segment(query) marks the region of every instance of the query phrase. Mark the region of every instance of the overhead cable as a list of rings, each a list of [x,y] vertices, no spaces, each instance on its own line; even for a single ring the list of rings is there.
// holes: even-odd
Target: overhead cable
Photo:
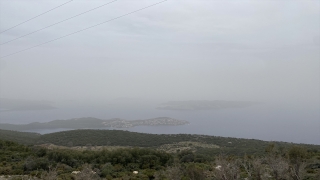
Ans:
[[[12,29],[25,23],[37,18],[38,17],[39,17],[45,14],[58,8],[69,3],[73,1],[74,0],[70,0],[70,1],[64,3],[49,10],[40,14],[29,19],[25,21],[15,25],[7,29],[0,32],[0,34]]]
[[[35,48],[52,42],[69,36],[82,32],[95,27],[118,19],[129,15],[145,9],[149,8],[153,6],[155,6],[169,0],[164,0],[159,2],[139,9],[125,14],[108,20],[98,24],[91,26],[88,27],[71,33],[59,37],[45,42],[28,48],[12,53],[1,57],[0,58],[1,59],[11,56],[12,56],[19,53]]]
[[[30,35],[43,30],[56,25],[69,20],[79,16],[87,13],[102,7],[112,3],[118,0],[114,0],[110,2],[109,2],[94,8],[81,13],[68,18],[63,20],[47,26],[43,28],[33,31],[24,35],[20,36],[16,38],[0,44],[1,45],[3,45],[14,41]]]

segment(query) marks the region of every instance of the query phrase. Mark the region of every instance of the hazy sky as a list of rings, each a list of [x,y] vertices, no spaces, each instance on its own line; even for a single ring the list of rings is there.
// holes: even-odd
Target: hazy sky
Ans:
[[[320,1],[316,0],[261,1],[223,0],[169,0],[163,3],[62,39],[0,60],[0,98],[9,98],[39,100],[90,99],[111,99],[120,97],[147,98],[166,100],[216,100],[288,101],[320,103]],[[161,1],[151,0],[119,0],[104,7],[18,40],[0,46],[1,50],[1,57],[42,43],[108,20]],[[74,0],[74,1],[29,22],[0,34],[0,44],[106,3],[113,0]],[[0,0],[0,31],[4,30],[68,1],[69,0]]]

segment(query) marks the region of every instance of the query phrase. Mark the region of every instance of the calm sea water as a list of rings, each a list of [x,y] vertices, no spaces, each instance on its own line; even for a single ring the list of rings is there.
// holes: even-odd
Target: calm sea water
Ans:
[[[199,134],[212,135],[219,136],[258,139],[270,141],[282,141],[299,143],[320,144],[320,107],[316,105],[308,107],[304,106],[294,107],[289,104],[285,105],[260,104],[255,106],[243,108],[226,109],[206,111],[174,111],[158,110],[152,105],[119,106],[101,105],[70,105],[61,105],[58,109],[37,111],[12,111],[0,112],[0,123],[22,124],[34,122],[46,122],[58,119],[66,119],[82,117],[94,117],[102,119],[121,118],[130,120],[141,119],[145,119],[159,117],[169,117],[184,120],[188,120],[191,124],[180,126],[159,126],[153,127],[145,126],[141,126],[125,129],[131,131],[138,132],[162,134],[174,134],[178,133]],[[51,129],[49,130],[33,130],[42,134],[70,129]]]

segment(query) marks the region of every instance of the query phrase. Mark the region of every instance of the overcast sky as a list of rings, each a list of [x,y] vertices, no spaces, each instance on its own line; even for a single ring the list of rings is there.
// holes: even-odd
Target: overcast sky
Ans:
[[[87,30],[0,60],[0,98],[9,98],[35,100],[92,99],[111,99],[121,97],[169,100],[229,100],[314,102],[320,104],[320,1],[270,0],[253,1],[231,0],[169,0],[157,5]],[[1,57],[28,48],[117,17],[161,1],[162,0],[120,0],[70,20],[1,46]],[[113,0],[75,0],[22,25],[0,34],[0,44],[73,16]],[[68,1],[69,0],[0,0],[0,32],[7,29]]]

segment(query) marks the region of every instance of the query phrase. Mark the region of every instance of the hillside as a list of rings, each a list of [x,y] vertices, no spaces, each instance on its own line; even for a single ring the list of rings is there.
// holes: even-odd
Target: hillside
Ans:
[[[9,140],[25,144],[52,144],[62,146],[91,146],[89,147],[98,146],[118,146],[145,147],[164,150],[168,152],[177,151],[185,149],[189,149],[204,154],[215,154],[224,153],[236,155],[253,154],[263,154],[266,148],[271,142],[260,140],[211,136],[201,135],[179,134],[168,135],[162,134],[148,134],[117,130],[77,130],[58,132],[49,134],[41,135],[34,133],[17,132],[2,130],[0,130],[0,139]],[[272,142],[273,143],[282,148],[287,148],[293,145],[297,145],[297,144],[282,142]],[[307,149],[316,150],[320,150],[320,146],[316,145],[298,144]]]
[[[7,132],[7,136],[0,136],[0,179],[64,179],[68,180],[93,179],[117,179],[148,180],[191,179],[195,180],[246,179],[267,179],[272,180],[283,179],[298,180],[303,179],[316,180],[320,179],[320,155],[319,146],[309,145],[301,145],[277,142],[271,143],[264,141],[192,135],[153,135],[148,139],[149,134],[133,133],[123,131],[79,130],[43,135],[36,135],[32,133],[22,133],[5,131],[1,130],[2,135]],[[127,135],[133,136],[126,139],[127,143],[138,144],[138,141],[130,142],[136,138],[141,138],[141,145],[152,146],[153,148],[126,147],[111,149],[102,147],[98,150],[93,146],[88,144],[86,149],[82,150],[77,148],[40,145],[23,145],[1,139],[5,138],[20,140],[24,136],[36,141],[43,140],[58,144],[62,144],[70,140],[81,139],[87,136],[84,142],[95,139],[92,143],[102,144],[101,138],[110,139],[110,145],[125,144],[125,140],[116,142]],[[170,152],[164,150],[171,147],[178,148]],[[246,149],[235,144],[246,143]],[[210,150],[224,149],[218,153]],[[257,154],[246,154],[251,150]],[[154,143],[150,139],[157,141],[162,139],[162,141]],[[227,151],[233,148],[237,151]],[[172,139],[176,142],[168,142]],[[164,143],[172,143],[160,146]],[[210,142],[220,145],[209,144]],[[230,146],[222,146],[227,144]],[[241,154],[244,156],[236,156]]]
[[[27,144],[32,145],[30,144],[35,144],[37,141],[41,136],[40,134],[36,133],[22,132],[7,130],[1,130],[0,128],[0,139],[5,140],[13,141],[19,143],[23,144]]]
[[[208,152],[218,154],[222,152],[225,153],[237,155],[252,154],[261,154],[265,152],[265,149],[271,142],[259,140],[212,136],[184,134],[174,134],[170,135],[162,134],[149,134],[115,130],[74,130],[41,135],[40,140],[44,143],[50,143],[65,146],[88,146],[86,145],[95,146],[123,146],[146,147],[159,148],[165,145],[177,145],[181,142],[197,142],[205,144],[214,145],[219,148],[196,147],[195,149],[200,152]],[[320,145],[315,145],[299,144],[302,146],[309,149],[315,149],[320,150]],[[292,143],[278,142],[272,142],[284,148],[294,145]],[[187,146],[192,146],[192,143],[184,145]]]

